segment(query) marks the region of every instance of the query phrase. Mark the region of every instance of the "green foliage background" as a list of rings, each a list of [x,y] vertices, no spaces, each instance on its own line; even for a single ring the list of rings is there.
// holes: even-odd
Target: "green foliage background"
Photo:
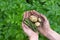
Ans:
[[[48,19],[50,23],[52,29],[59,33],[60,33],[60,0],[28,0],[30,1],[26,0],[28,1],[24,0],[0,0],[0,40],[28,40],[28,39],[27,35],[23,32],[21,24],[22,23],[23,13],[26,11],[30,10],[34,10],[38,11],[38,12],[43,14],[46,15],[46,16]],[[39,35],[39,40],[49,40],[42,35]]]

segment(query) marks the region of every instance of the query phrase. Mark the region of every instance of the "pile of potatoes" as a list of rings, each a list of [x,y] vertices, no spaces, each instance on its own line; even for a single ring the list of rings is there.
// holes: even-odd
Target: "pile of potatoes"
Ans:
[[[28,18],[32,21],[32,23],[33,21],[36,26],[40,26],[41,25],[40,21],[41,23],[41,18],[39,18],[33,15],[32,15]]]

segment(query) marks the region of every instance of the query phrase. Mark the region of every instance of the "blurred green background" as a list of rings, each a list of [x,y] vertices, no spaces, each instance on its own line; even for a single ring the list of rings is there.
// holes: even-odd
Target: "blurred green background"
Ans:
[[[37,12],[44,14],[48,19],[50,23],[52,29],[59,33],[60,33],[60,0],[0,0],[0,40],[28,40],[28,37],[24,32],[21,25],[23,17],[23,13],[26,11],[33,10],[39,11]],[[40,34],[39,36],[39,40],[48,40],[48,39],[44,37],[44,36]]]

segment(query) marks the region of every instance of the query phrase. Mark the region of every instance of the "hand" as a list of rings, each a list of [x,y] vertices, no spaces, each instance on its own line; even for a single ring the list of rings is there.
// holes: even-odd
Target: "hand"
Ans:
[[[39,32],[48,38],[48,39],[53,40],[60,40],[60,35],[54,31],[50,28],[50,25],[48,20],[44,15],[40,14],[34,10],[30,12],[34,13],[32,14],[38,16],[42,19],[43,25],[38,27]]]
[[[50,28],[51,30],[49,22],[45,16],[41,14],[40,14],[34,10],[30,11],[32,12],[32,14],[36,16],[41,18],[43,23],[43,25],[38,27],[39,32],[43,34],[45,37],[48,30],[49,32]]]
[[[38,33],[33,31],[23,22],[22,23],[22,27],[24,31],[29,37],[30,40],[38,40]],[[26,17],[27,19],[30,14],[28,11],[24,13],[24,16],[23,21]]]

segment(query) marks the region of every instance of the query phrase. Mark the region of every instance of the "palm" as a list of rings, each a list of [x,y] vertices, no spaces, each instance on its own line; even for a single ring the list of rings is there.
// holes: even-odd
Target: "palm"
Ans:
[[[47,31],[51,29],[49,23],[49,22],[45,16],[41,14],[40,14],[34,10],[32,11],[33,15],[34,15],[41,18],[43,23],[43,25],[39,27],[38,28],[39,32],[40,32],[44,35],[46,35]]]
[[[22,22],[22,26],[25,33],[30,37],[31,36],[35,36],[39,34],[33,31],[25,24],[23,23],[25,22]],[[24,13],[24,16],[23,21],[26,17],[27,19],[30,14],[28,11]]]

